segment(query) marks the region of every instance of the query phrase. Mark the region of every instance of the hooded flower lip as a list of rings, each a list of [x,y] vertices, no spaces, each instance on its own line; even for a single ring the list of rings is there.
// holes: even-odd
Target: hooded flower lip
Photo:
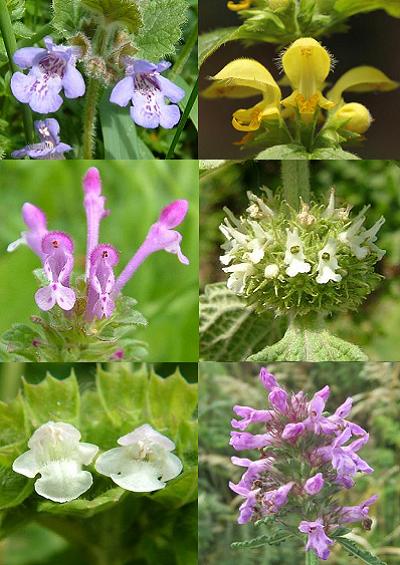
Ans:
[[[162,489],[166,486],[166,482],[178,476],[183,468],[181,460],[171,452],[175,449],[175,443],[167,437],[154,430],[150,424],[144,424],[118,440],[120,447],[112,449],[100,455],[96,462],[95,468],[99,473],[109,477],[120,487],[133,492],[150,492]]]
[[[48,232],[47,227],[47,220],[43,211],[39,208],[28,202],[22,206],[22,214],[24,222],[29,230],[22,233],[19,239],[9,244],[6,251],[11,252],[21,245],[27,244],[32,250],[35,253],[43,260],[44,255],[42,249],[42,241],[44,237]]]
[[[336,257],[337,246],[336,241],[332,238],[330,238],[325,246],[321,250],[318,254],[319,260],[317,270],[318,268],[318,275],[315,281],[320,284],[325,284],[331,281],[335,282],[339,282],[342,280],[342,276],[338,273],[335,272],[339,267],[338,261]]]
[[[35,478],[39,473],[41,477],[35,481],[35,491],[40,495],[55,502],[63,503],[75,500],[92,486],[93,480],[91,473],[82,470],[82,466],[91,464],[99,448],[92,444],[80,442],[81,434],[75,427],[67,423],[50,421],[38,428],[31,437],[28,443],[29,450],[18,457],[13,464],[13,470],[18,473],[30,478]]]
[[[280,119],[280,112],[279,108],[281,97],[280,88],[270,73],[262,64],[255,60],[242,58],[231,62],[212,78],[213,84],[203,91],[203,96],[210,98],[220,97],[237,98],[245,98],[256,95],[262,95],[262,101],[248,109],[240,109],[234,112],[232,120],[233,127],[240,131],[250,132],[259,129],[263,120]]]
[[[11,80],[11,87],[13,94],[20,102],[29,104],[33,111],[44,114],[55,112],[61,107],[63,101],[60,95],[61,90],[64,89],[64,93],[67,98],[77,98],[83,96],[85,92],[85,84],[82,76],[76,68],[76,63],[81,51],[76,47],[70,47],[55,44],[50,36],[44,39],[45,48],[28,47],[17,50],[14,55],[14,62],[23,69],[30,69],[27,75],[20,72],[14,73]]]
[[[46,311],[50,310],[57,304],[62,309],[67,311],[72,309],[75,303],[76,298],[75,293],[69,286],[69,281],[73,266],[73,241],[68,235],[62,232],[50,232],[43,238],[42,245],[42,249],[44,256],[44,271],[49,281],[49,285],[38,290],[35,295],[35,299],[36,303],[41,310]]]
[[[311,477],[305,482],[304,486],[304,490],[308,495],[312,496],[319,493],[322,489],[324,485],[324,479],[322,473],[317,473],[317,474]]]
[[[184,98],[185,91],[160,74],[172,65],[165,61],[155,64],[145,60],[134,59],[130,57],[124,57],[125,72],[126,76],[115,85],[110,97],[110,101],[122,107],[126,106],[131,102],[130,114],[133,121],[140,126],[153,129],[160,126],[167,129],[173,128],[178,122],[180,118],[180,110],[176,104]],[[173,104],[166,104],[164,99],[169,99]]]
[[[359,505],[353,506],[345,506],[340,509],[340,519],[342,523],[348,523],[360,521],[365,520],[369,515],[369,507],[377,501],[378,497],[377,495],[373,495],[365,501]]]
[[[56,119],[52,118],[34,122],[34,126],[40,137],[40,142],[38,143],[28,145],[21,149],[12,152],[11,156],[14,158],[22,158],[27,156],[33,159],[44,160],[60,160],[64,159],[64,153],[68,152],[72,150],[71,146],[60,141],[60,127]]]
[[[308,273],[311,269],[311,265],[305,261],[304,248],[303,244],[298,234],[297,227],[292,230],[287,229],[287,240],[284,261],[287,266],[286,273],[289,277],[294,277],[300,273]]]
[[[330,553],[329,546],[333,545],[333,540],[326,536],[322,519],[317,519],[315,522],[305,521],[300,522],[299,527],[299,531],[308,535],[308,540],[306,546],[306,550],[313,550],[320,559],[324,560],[328,559]]]

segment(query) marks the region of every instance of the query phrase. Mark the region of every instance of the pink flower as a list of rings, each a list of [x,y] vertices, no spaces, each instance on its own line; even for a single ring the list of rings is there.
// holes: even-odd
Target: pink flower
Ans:
[[[101,195],[102,188],[100,175],[97,168],[93,167],[87,171],[83,181],[84,197],[84,205],[86,213],[87,223],[87,239],[86,262],[86,277],[89,277],[90,263],[90,259],[93,251],[99,242],[99,232],[101,220],[109,214],[109,211],[105,209],[106,198]]]
[[[322,473],[317,473],[317,474],[311,477],[305,482],[304,487],[304,491],[311,496],[319,493],[323,487],[324,485],[324,479]]]
[[[334,542],[325,534],[323,522],[321,519],[317,519],[315,522],[301,521],[298,527],[299,531],[308,535],[308,539],[305,550],[313,550],[320,559],[324,560],[328,559],[330,552],[329,546],[333,545]]]

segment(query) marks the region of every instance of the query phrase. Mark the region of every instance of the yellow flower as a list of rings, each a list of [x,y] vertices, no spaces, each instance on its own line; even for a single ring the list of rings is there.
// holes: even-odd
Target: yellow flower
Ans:
[[[400,84],[392,80],[377,68],[369,66],[358,66],[344,73],[331,90],[327,94],[328,99],[337,104],[343,102],[343,92],[348,91],[352,92],[389,91],[396,89]]]
[[[262,100],[249,109],[239,109],[233,113],[232,124],[235,129],[248,132],[258,130],[263,120],[274,119],[279,119],[281,94],[280,88],[268,70],[260,63],[252,59],[237,59],[226,66],[212,78],[213,84],[204,91],[203,95],[209,98],[225,97],[234,98],[245,98],[261,94]]]
[[[334,115],[333,118],[339,121],[346,120],[343,129],[360,134],[364,134],[369,128],[373,120],[369,110],[362,104],[353,102],[344,104]]]
[[[243,10],[248,9],[251,5],[252,0],[241,0],[237,3],[236,3],[232,0],[230,0],[227,5],[228,9],[229,9],[233,11],[239,11]]]
[[[331,69],[331,58],[328,52],[319,42],[312,38],[300,38],[293,43],[285,52],[282,57],[282,63],[283,69],[294,90],[292,94],[281,102],[284,106],[297,108],[305,122],[311,121],[318,107],[326,109],[331,109],[335,104],[322,95],[322,90],[326,79]]]

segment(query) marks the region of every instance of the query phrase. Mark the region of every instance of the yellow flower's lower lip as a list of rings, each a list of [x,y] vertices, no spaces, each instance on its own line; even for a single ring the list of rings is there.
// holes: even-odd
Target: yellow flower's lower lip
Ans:
[[[227,5],[228,9],[232,10],[233,11],[238,11],[242,10],[247,9],[249,8],[251,4],[251,0],[241,0],[237,3],[231,0],[230,0]]]

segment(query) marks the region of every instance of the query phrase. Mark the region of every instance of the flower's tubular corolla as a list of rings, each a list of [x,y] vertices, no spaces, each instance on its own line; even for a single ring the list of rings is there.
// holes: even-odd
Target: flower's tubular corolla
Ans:
[[[14,158],[19,158],[30,157],[31,159],[44,160],[61,160],[65,159],[64,154],[72,150],[71,146],[60,141],[60,127],[56,119],[52,118],[49,118],[44,120],[34,122],[34,126],[40,137],[40,142],[28,145],[21,149],[15,151],[10,155]]]

